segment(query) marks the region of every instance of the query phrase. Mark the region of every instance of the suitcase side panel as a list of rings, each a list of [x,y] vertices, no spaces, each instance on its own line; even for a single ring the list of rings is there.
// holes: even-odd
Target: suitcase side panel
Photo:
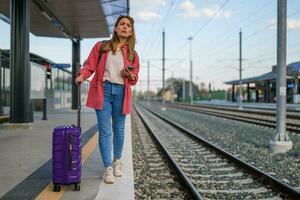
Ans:
[[[82,130],[76,126],[72,126],[71,128],[67,128],[66,133],[68,142],[70,146],[68,147],[71,147],[67,149],[67,156],[69,163],[67,167],[68,167],[67,174],[68,183],[79,183],[81,178],[81,164],[82,166],[81,159],[82,161],[81,152],[81,147],[82,149],[81,140],[81,135],[80,131]],[[71,170],[69,165],[70,164],[71,161]],[[70,153],[71,155],[71,160],[70,157]],[[71,142],[70,140],[71,138]],[[71,152],[70,150],[71,148]]]
[[[52,154],[53,158],[52,165],[53,174],[52,179],[53,179],[53,183],[65,185],[76,183],[79,183],[81,179],[81,147],[82,149],[81,141],[81,137],[80,128],[73,126],[62,126],[54,129],[53,134],[53,141]]]
[[[66,144],[65,137],[65,127],[63,126],[59,126],[61,127],[57,127],[53,130],[52,147],[52,175],[53,183],[63,183],[65,178],[65,174],[64,171],[66,170],[65,165],[65,142]]]

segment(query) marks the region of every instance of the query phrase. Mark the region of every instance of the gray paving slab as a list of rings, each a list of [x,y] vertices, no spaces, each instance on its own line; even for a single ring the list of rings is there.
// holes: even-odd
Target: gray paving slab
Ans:
[[[102,175],[104,174],[104,167],[100,154],[99,150],[99,146],[97,146],[92,154],[86,161],[82,169],[81,188],[80,192],[78,192],[72,191],[72,187],[67,187],[69,188],[65,191],[61,200],[91,200],[95,199],[96,196],[102,179]]]
[[[72,124],[76,123],[76,112],[69,110],[48,113],[48,121],[41,120],[42,116],[42,113],[34,113],[34,123],[32,129],[0,129],[0,158],[1,162],[0,169],[0,197],[13,188],[20,182],[32,173],[50,159],[51,159],[52,143],[52,129],[57,126],[67,124]],[[96,124],[96,115],[92,109],[83,108],[82,116],[81,120],[83,133],[89,128]]]
[[[99,150],[99,146],[97,146],[91,156],[86,162],[83,167],[81,184],[81,188],[80,192],[76,192],[72,191],[72,187],[68,187],[61,200],[125,200],[134,200],[134,188],[133,165],[132,154],[131,131],[131,115],[126,116],[125,131],[125,139],[123,153],[121,160],[122,164],[122,169],[124,173],[124,177],[115,177],[115,184],[105,184],[103,180],[104,170],[104,166],[100,154]]]
[[[52,161],[50,158],[48,161],[23,180],[11,190],[4,195],[0,199],[6,200],[15,199],[35,199],[40,193],[52,180]],[[97,134],[97,125],[94,125],[85,132],[83,132],[81,137],[82,145],[85,146],[89,140],[95,134]]]

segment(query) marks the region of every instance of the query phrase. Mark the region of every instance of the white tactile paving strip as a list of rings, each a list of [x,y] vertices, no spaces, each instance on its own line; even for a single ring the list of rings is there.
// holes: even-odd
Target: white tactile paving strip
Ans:
[[[116,177],[115,180],[114,184],[105,184],[103,180],[102,181],[99,187],[99,189],[96,197],[95,200],[133,200],[134,198],[134,185],[133,168],[132,155],[131,132],[131,115],[126,116],[125,135],[125,139],[122,158],[121,159],[122,164],[123,176],[121,177]]]

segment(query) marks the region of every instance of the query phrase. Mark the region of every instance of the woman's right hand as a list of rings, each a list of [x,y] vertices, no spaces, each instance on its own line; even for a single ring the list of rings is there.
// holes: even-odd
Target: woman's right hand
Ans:
[[[80,74],[75,78],[75,82],[77,85],[81,85],[83,83],[84,79],[82,74]]]

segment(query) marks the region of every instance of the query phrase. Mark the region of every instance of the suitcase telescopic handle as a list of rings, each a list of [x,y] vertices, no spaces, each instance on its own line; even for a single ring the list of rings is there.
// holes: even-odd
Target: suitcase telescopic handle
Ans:
[[[73,166],[72,165],[73,155],[72,150],[73,152],[73,146],[72,146],[74,142],[74,138],[72,133],[70,133],[69,138],[69,147],[68,151],[69,149],[68,153],[69,151],[69,156],[68,169],[71,170],[72,170]]]
[[[81,115],[80,117],[81,113],[81,85],[76,86],[78,87],[78,100],[77,115],[77,126],[80,127],[81,127]]]

